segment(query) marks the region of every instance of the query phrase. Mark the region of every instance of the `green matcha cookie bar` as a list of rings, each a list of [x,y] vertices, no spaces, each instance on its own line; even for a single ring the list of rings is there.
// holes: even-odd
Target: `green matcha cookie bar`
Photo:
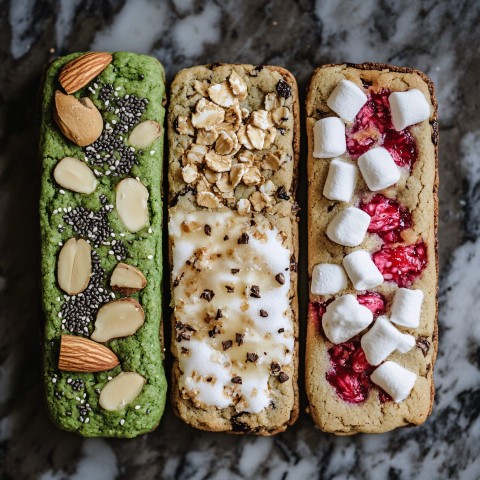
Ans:
[[[438,139],[437,104],[433,83],[422,73],[413,69],[374,63],[326,65],[315,70],[309,87],[306,104],[308,145],[308,265],[310,284],[306,354],[306,390],[310,412],[316,425],[324,431],[342,435],[385,432],[398,427],[420,425],[426,420],[432,409],[434,393],[433,372],[437,351],[437,295],[438,273],[437,233],[438,211]]]
[[[299,138],[297,82],[289,72],[279,67],[243,65],[214,64],[185,69],[177,74],[172,85],[168,124],[169,148],[169,229],[173,318],[172,350],[174,357],[172,396],[176,414],[188,424],[203,430],[270,435],[283,431],[297,419],[298,410],[297,367],[298,362],[297,279],[298,234],[297,229],[298,206],[295,199]]]
[[[148,56],[119,52],[113,54],[91,52],[84,54],[72,54],[54,61],[47,70],[43,92],[40,148],[42,171],[40,206],[42,286],[42,300],[45,317],[44,353],[44,376],[48,409],[52,419],[61,428],[90,437],[134,437],[157,427],[164,410],[167,385],[162,364],[161,303],[162,250],[161,245],[162,217],[161,189],[165,92],[164,69],[158,61]]]

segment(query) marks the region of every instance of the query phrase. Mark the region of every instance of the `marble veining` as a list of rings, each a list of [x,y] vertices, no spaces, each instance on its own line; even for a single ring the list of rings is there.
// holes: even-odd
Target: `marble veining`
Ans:
[[[0,233],[0,477],[7,479],[182,479],[239,479],[244,478],[295,479],[313,478],[332,479],[480,478],[480,322],[477,315],[480,310],[480,98],[478,94],[480,29],[480,4],[474,0],[388,2],[372,0],[346,3],[333,0],[213,0],[111,0],[105,3],[92,0],[11,0],[0,3],[0,37],[2,65],[0,72],[0,218],[3,224]],[[314,66],[324,63],[378,61],[419,68],[432,77],[437,86],[440,120],[440,257],[441,277],[439,293],[440,349],[435,373],[436,401],[433,414],[424,426],[380,435],[336,437],[316,431],[305,412],[294,427],[274,438],[238,437],[194,431],[175,418],[170,405],[157,431],[133,440],[84,439],[58,430],[48,421],[42,398],[39,334],[42,326],[39,297],[38,180],[36,99],[44,65],[58,54],[88,50],[130,50],[154,55],[165,65],[169,81],[181,67],[218,61],[280,64],[296,74],[303,95]],[[307,295],[305,281],[300,288],[301,309],[305,312]],[[299,188],[300,203],[305,212],[306,198],[304,188]],[[300,260],[300,276],[305,277],[305,251]],[[305,315],[301,316],[301,335],[304,339]],[[305,240],[306,226],[302,216],[301,233]],[[299,176],[306,176],[302,165]]]

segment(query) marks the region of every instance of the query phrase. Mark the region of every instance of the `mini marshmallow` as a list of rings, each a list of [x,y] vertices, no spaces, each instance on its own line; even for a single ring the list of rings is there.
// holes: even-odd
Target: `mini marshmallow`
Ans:
[[[384,147],[376,147],[369,150],[358,158],[358,165],[363,177],[368,187],[371,191],[380,191],[396,183],[400,178],[401,173],[399,168],[395,163],[389,152]]]
[[[348,80],[343,80],[337,84],[337,85],[327,100],[327,105],[346,122],[353,122],[357,114],[367,101],[367,97],[363,90],[354,83]]]
[[[360,209],[355,207],[349,207],[335,215],[328,225],[326,232],[327,236],[333,241],[341,245],[352,247],[360,245],[364,238],[370,223],[371,217],[367,213]]]
[[[429,118],[430,114],[430,107],[423,93],[417,89],[413,89],[405,92],[393,92],[389,97],[389,101],[391,112],[392,123],[397,131],[400,131],[411,125],[418,123]]]
[[[399,403],[408,397],[415,383],[417,376],[412,372],[408,370],[396,363],[391,361],[387,361],[375,370],[370,377],[373,383],[374,383],[384,390],[387,394],[391,396],[396,403]]]
[[[337,344],[347,341],[362,331],[370,325],[373,319],[373,314],[368,308],[363,306],[359,303],[354,295],[348,294],[339,297],[327,306],[326,311],[322,317],[322,324],[326,336],[332,343]]]
[[[391,311],[391,316],[390,320],[398,325],[411,328],[417,328],[419,325],[421,310],[424,295],[422,290],[419,290],[400,288],[396,292],[393,301]]]
[[[343,260],[343,265],[353,285],[356,290],[367,290],[378,286],[383,283],[383,276],[373,261],[369,253],[364,250],[357,250],[345,256]]]
[[[314,127],[314,147],[313,158],[331,158],[344,154],[346,149],[345,124],[337,117],[328,117],[315,122]]]
[[[315,265],[312,272],[311,293],[315,295],[323,295],[334,294],[346,288],[348,283],[347,277],[343,267],[339,265],[325,263]]]
[[[337,159],[333,159],[330,163],[328,173],[323,191],[323,195],[330,200],[349,202],[355,189],[358,173],[358,169],[356,165]]]
[[[372,328],[362,337],[361,342],[362,349],[364,350],[367,361],[372,365],[376,366],[382,362],[392,353],[397,350],[404,354],[409,351],[414,347],[416,342],[414,337],[410,335],[402,333],[394,326],[390,322],[385,316],[381,316],[375,322]]]

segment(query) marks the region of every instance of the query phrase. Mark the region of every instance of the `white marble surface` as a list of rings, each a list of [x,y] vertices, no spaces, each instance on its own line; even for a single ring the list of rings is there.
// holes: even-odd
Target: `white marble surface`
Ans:
[[[337,479],[480,478],[480,317],[480,131],[478,81],[480,73],[480,4],[474,0],[444,2],[407,0],[400,2],[339,2],[335,0],[259,1],[134,0],[101,2],[93,0],[13,0],[0,4],[1,21],[0,122],[0,295],[2,300],[0,330],[0,478],[87,479],[224,479],[249,478],[294,479],[314,478]],[[168,80],[182,67],[203,63],[226,62],[270,63],[285,66],[297,76],[302,93],[315,66],[323,63],[377,61],[420,68],[436,81],[440,110],[440,255],[441,277],[439,296],[440,347],[436,370],[436,402],[432,416],[423,427],[382,434],[339,438],[316,431],[305,413],[291,430],[275,438],[236,437],[194,431],[175,418],[169,406],[158,430],[135,440],[84,439],[57,430],[48,420],[42,402],[39,338],[40,330],[37,203],[38,187],[35,102],[43,66],[55,55],[90,49],[138,51],[155,55],[166,67]],[[303,285],[301,301],[305,312],[306,290]],[[305,207],[305,192],[300,190],[300,203]],[[305,273],[303,254],[301,272]]]

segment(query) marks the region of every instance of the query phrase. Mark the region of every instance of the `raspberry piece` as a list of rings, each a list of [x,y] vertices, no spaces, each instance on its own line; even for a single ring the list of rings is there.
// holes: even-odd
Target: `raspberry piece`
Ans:
[[[387,149],[392,156],[396,164],[401,167],[407,166],[411,169],[416,159],[416,149],[414,140],[410,133],[407,129],[399,132],[393,129],[386,131],[383,141],[383,147]]]
[[[425,242],[421,241],[413,245],[393,247],[395,248],[384,247],[373,254],[373,260],[377,267],[380,271],[386,281],[393,281],[400,287],[409,287],[418,276],[420,275],[427,265],[427,251]]]
[[[386,301],[383,295],[377,292],[367,292],[363,294],[357,295],[357,299],[360,304],[368,308],[373,314],[375,318],[385,313],[386,309]]]
[[[412,220],[410,212],[396,201],[392,199],[388,198],[381,194],[376,194],[367,204],[364,200],[360,203],[359,208],[366,212],[372,217],[369,225],[368,232],[375,233],[379,235],[385,243],[392,243],[401,241],[401,232],[406,229],[412,227]]]

